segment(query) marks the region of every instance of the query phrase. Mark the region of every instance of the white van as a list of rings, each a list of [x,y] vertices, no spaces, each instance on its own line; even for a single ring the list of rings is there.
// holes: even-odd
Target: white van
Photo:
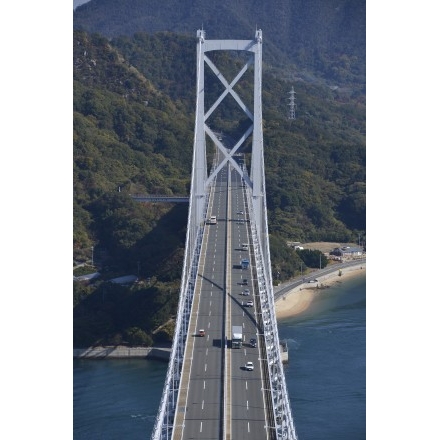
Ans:
[[[242,249],[244,250],[248,250],[249,248],[249,244],[247,243],[243,243],[242,245]]]

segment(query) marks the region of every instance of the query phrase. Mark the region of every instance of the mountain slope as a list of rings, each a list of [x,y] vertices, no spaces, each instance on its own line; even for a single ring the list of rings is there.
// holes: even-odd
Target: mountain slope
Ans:
[[[244,0],[239,2],[232,0],[214,0],[207,2],[203,0],[93,0],[74,11],[74,28],[99,33],[109,38],[125,35],[130,36],[137,32],[155,33],[161,31],[166,31],[182,34],[195,38],[197,29],[205,28],[208,39],[253,39],[257,27],[263,30],[265,62],[275,66],[293,64],[302,69],[306,68],[311,69],[328,79],[345,80],[337,76],[338,64],[344,63],[349,65],[358,82],[365,82],[366,16],[366,0],[276,0],[269,2],[262,0]]]
[[[75,200],[82,208],[106,194],[122,187],[122,193],[156,193],[188,195],[191,170],[195,91],[195,45],[193,40],[168,33],[151,36],[144,34],[116,39],[109,43],[105,38],[76,31],[74,41],[74,177]],[[263,92],[266,180],[271,229],[287,237],[295,235],[302,240],[323,240],[330,234],[343,235],[336,239],[341,240],[353,230],[363,230],[365,226],[365,103],[361,95],[299,81],[295,83],[298,105],[297,120],[293,123],[287,119],[287,95],[292,83],[267,73],[264,77]],[[77,247],[85,247],[81,240]]]
[[[74,342],[77,347],[96,343],[117,344],[123,342],[148,345],[160,338],[171,338],[172,328],[158,335],[153,330],[171,318],[176,310],[185,241],[188,209],[186,205],[151,204],[145,205],[133,202],[129,194],[139,193],[188,195],[191,175],[195,102],[196,43],[194,38],[167,32],[154,34],[139,33],[131,37],[115,37],[110,41],[100,35],[75,30],[73,41],[74,90],[73,133],[74,175],[74,261],[90,260],[90,248],[94,246],[94,262],[99,265],[101,277],[90,286],[74,283]],[[294,241],[317,241],[356,242],[360,233],[365,234],[365,98],[358,90],[326,86],[319,82],[287,79],[276,69],[265,69],[263,73],[263,120],[266,182],[272,263],[281,274],[279,280],[285,280],[305,267],[295,252],[286,246],[286,239]],[[116,286],[107,280],[128,273],[138,274],[145,281],[132,287]],[[297,100],[297,120],[287,120],[287,95],[294,83]],[[241,60],[235,57],[219,57],[216,62],[225,64],[227,73],[238,70]],[[251,72],[237,90],[247,101],[253,76]],[[207,99],[214,100],[219,90],[207,91]],[[220,124],[220,117],[212,122]]]

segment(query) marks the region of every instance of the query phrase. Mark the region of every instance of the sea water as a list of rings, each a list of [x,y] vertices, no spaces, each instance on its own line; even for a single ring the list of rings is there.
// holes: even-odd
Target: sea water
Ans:
[[[307,310],[295,317],[283,319],[278,322],[279,339],[288,341],[289,361],[285,368],[285,376],[298,440],[362,440],[366,438],[366,278],[364,274],[330,288],[322,290]],[[162,361],[133,359],[103,360],[76,360],[73,365],[73,440],[143,440],[150,439],[161,397],[168,363]]]
[[[297,435],[300,440],[362,440],[366,438],[366,276],[354,278],[320,292],[307,311],[293,318],[287,318],[278,322],[279,337],[286,340],[289,348],[289,362],[284,369]]]
[[[73,439],[78,440],[122,440],[149,439],[153,428],[165,380],[167,365],[165,361],[133,359],[95,360],[75,359],[73,367]]]

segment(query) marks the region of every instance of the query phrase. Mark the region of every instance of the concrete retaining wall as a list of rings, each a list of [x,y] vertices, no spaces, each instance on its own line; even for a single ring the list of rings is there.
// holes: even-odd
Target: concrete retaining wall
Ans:
[[[76,358],[98,359],[111,358],[149,358],[169,361],[171,349],[167,348],[137,347],[128,347],[118,346],[116,347],[94,347],[79,349],[73,349],[73,357]]]

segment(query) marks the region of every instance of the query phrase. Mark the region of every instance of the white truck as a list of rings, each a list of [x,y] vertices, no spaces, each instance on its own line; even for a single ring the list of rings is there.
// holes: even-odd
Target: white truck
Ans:
[[[243,339],[242,327],[240,326],[232,326],[232,348],[240,348],[242,347]]]

